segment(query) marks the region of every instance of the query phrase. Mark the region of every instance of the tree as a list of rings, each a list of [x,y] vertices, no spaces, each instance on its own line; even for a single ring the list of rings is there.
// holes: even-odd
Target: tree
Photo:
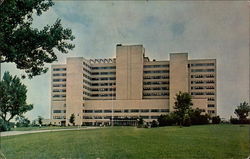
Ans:
[[[0,81],[0,118],[6,123],[7,123],[16,116],[21,116],[28,111],[32,110],[33,109],[33,105],[31,104],[27,104],[26,101],[27,95],[26,97],[27,89],[25,85],[21,83],[20,79],[16,76],[12,77],[9,72],[5,72],[2,81]]]
[[[212,124],[220,124],[221,120],[219,116],[213,116],[212,119]]]
[[[159,126],[168,126],[175,125],[177,122],[177,117],[175,113],[171,112],[171,113],[165,115],[161,115],[158,119]]]
[[[207,124],[209,123],[209,115],[205,114],[205,115],[200,114],[202,113],[202,110],[198,108],[194,109],[189,110],[189,114],[191,121],[192,125],[196,125]]]
[[[191,119],[188,113],[187,112],[184,116],[183,121],[183,126],[191,126]]]
[[[241,105],[236,107],[238,108],[236,108],[234,113],[239,117],[239,121],[240,119],[241,121],[246,119],[246,116],[247,118],[249,111],[250,113],[250,107],[247,102],[243,101],[245,102],[239,104]]]
[[[153,128],[158,127],[158,122],[155,120],[153,120],[151,124],[152,129]]]
[[[71,114],[69,121],[74,127],[75,124],[75,115],[73,114]]]
[[[46,25],[40,30],[31,27],[33,20],[32,16],[34,11],[39,17],[44,12],[48,10],[48,9],[55,4],[50,0],[6,0],[1,4],[0,11],[0,64],[4,62],[11,62],[15,63],[18,69],[25,70],[30,79],[31,77],[47,72],[48,68],[43,65],[46,63],[51,63],[57,60],[57,56],[55,52],[55,49],[62,53],[68,53],[68,51],[73,49],[74,45],[68,42],[74,39],[72,32],[69,28],[64,29],[61,24],[61,20],[58,18],[52,26]]]
[[[25,116],[20,116],[16,117],[16,122],[17,120],[16,126],[19,127],[28,127],[30,124],[30,120],[29,119],[24,117]]]
[[[41,126],[43,122],[42,120],[44,119],[44,118],[40,116],[38,116],[38,122]]]
[[[191,95],[189,93],[183,92],[185,93],[179,92],[180,93],[176,94],[175,103],[174,102],[175,106],[174,108],[175,110],[176,115],[177,113],[179,124],[182,125],[183,125],[184,120],[184,116],[188,113],[192,104],[192,102]]]
[[[144,121],[142,117],[141,116],[138,120],[138,127],[141,128],[144,126]]]

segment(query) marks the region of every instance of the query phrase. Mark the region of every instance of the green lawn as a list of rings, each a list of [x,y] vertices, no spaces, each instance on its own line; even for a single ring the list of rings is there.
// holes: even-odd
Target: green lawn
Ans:
[[[6,137],[2,137],[1,148],[7,159],[90,159],[94,159],[98,158],[103,159],[152,159],[181,158],[179,159],[194,158],[200,159],[204,158],[209,159],[220,159],[235,158],[243,159],[250,155],[249,148],[250,148],[249,139],[249,126],[229,125],[204,125],[206,126],[176,127],[174,126],[168,127],[145,129],[144,128],[124,127],[105,128],[101,129],[83,130],[56,132],[50,132]]]

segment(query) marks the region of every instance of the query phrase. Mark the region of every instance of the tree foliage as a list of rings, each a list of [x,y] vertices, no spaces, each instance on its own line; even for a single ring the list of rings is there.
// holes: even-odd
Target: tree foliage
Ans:
[[[212,124],[220,124],[221,120],[222,119],[218,116],[214,116],[213,118],[212,116]]]
[[[26,97],[27,89],[25,85],[21,83],[20,79],[16,76],[12,77],[9,72],[5,72],[3,78],[1,82],[0,80],[0,117],[4,122],[8,122],[16,116],[21,116],[26,112],[33,109],[33,105],[31,104],[27,104],[26,101],[27,95]]]
[[[208,124],[209,122],[209,120],[210,116],[206,114],[204,115],[200,114],[202,113],[202,110],[198,108],[194,109],[192,109],[189,111],[189,115],[191,120],[192,125],[197,125]]]
[[[140,128],[144,126],[144,121],[142,117],[141,116],[138,120],[138,127],[140,127]]]
[[[178,121],[177,119],[177,115],[173,112],[165,115],[161,115],[158,119],[159,126],[167,126],[176,125]]]
[[[75,125],[75,115],[73,114],[71,114],[69,121],[71,124]]]
[[[43,121],[41,120],[45,119],[41,116],[38,116],[38,122],[41,126],[43,123]]]
[[[55,49],[62,53],[68,53],[68,51],[73,49],[75,45],[68,43],[74,39],[72,32],[69,28],[64,29],[61,24],[61,20],[57,19],[54,24],[50,26],[48,25],[44,26],[40,31],[36,28],[32,28],[32,24],[33,20],[32,16],[34,13],[39,16],[44,12],[48,10],[54,3],[50,0],[6,0],[1,4],[0,11],[0,63],[7,62],[12,62],[16,64],[17,68],[23,70],[27,73],[30,78],[34,76],[39,75],[46,72],[49,69],[43,65],[46,63],[51,63],[57,60],[57,56],[55,52]]]
[[[30,120],[29,119],[24,117],[25,116],[18,116],[18,118],[17,116],[15,120],[17,121],[16,126],[19,127],[26,127],[30,126]]]
[[[248,114],[250,111],[250,107],[247,102],[243,101],[245,102],[239,104],[241,105],[236,107],[238,108],[236,108],[234,113],[239,117],[239,120],[245,120],[248,115]]]
[[[157,121],[155,120],[153,120],[151,124],[151,127],[154,128],[158,127],[159,126]]]
[[[177,95],[176,93],[175,103],[174,103],[175,105],[174,110],[175,108],[175,113],[176,113],[179,119],[179,124],[182,125],[183,123],[185,114],[188,114],[189,111],[191,106],[192,106],[192,102],[191,95],[189,93],[185,92],[184,93],[180,92]]]

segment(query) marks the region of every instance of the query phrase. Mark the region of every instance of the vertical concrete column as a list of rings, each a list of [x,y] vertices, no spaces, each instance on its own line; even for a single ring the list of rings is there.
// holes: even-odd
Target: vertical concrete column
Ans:
[[[69,119],[72,113],[73,114],[75,115],[75,124],[77,125],[81,125],[82,123],[82,114],[83,92],[83,70],[82,72],[83,66],[83,58],[76,57],[74,58],[67,58],[67,75],[66,90],[67,94],[66,99],[66,125],[70,124],[69,123]]]
[[[144,49],[142,45],[123,46],[119,45],[118,45],[116,49],[116,98],[117,100],[121,100],[130,99],[130,100],[135,99],[142,99],[143,81],[143,61]]]
[[[188,92],[188,76],[189,78],[188,71],[188,53],[171,53],[170,56],[170,90],[169,101],[170,111],[173,111],[174,109],[174,104],[176,95],[179,91],[184,92]]]

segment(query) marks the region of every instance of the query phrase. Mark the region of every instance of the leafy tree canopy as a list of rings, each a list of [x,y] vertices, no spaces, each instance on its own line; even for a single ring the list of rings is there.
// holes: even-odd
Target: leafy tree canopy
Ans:
[[[25,116],[17,116],[15,120],[17,121],[16,126],[19,127],[28,127],[30,124],[30,120],[29,119],[24,117]]]
[[[69,121],[71,124],[75,125],[75,115],[73,114],[71,114]]]
[[[239,107],[238,105],[236,109],[235,108],[235,113],[239,118],[241,120],[247,119],[245,118],[247,117],[249,112],[250,112],[250,107],[248,103],[244,101],[242,104],[241,102]]]
[[[55,53],[55,48],[62,53],[68,53],[68,51],[73,49],[74,45],[68,42],[74,39],[72,32],[69,28],[64,29],[61,24],[61,20],[58,18],[52,26],[46,25],[40,30],[31,27],[33,20],[32,16],[33,12],[40,16],[44,12],[48,10],[54,3],[50,0],[6,0],[1,4],[0,11],[0,63],[7,62],[11,62],[15,63],[18,69],[25,70],[30,79],[31,77],[47,72],[48,68],[44,66],[46,62],[47,63],[51,63],[57,60],[57,57]]]
[[[6,122],[8,122],[16,116],[21,116],[26,112],[33,109],[33,105],[31,104],[27,104],[26,101],[27,95],[26,97],[27,89],[25,85],[21,83],[20,79],[16,76],[12,77],[9,73],[10,72],[5,72],[3,78],[1,82],[0,80],[0,118]]]
[[[179,118],[179,124],[183,125],[182,124],[184,119],[185,114],[188,114],[191,106],[192,106],[192,102],[191,95],[189,93],[185,92],[184,93],[180,92],[177,95],[176,93],[175,104],[175,112]]]
[[[42,116],[38,116],[38,122],[41,126],[43,122],[43,120],[44,118]]]

